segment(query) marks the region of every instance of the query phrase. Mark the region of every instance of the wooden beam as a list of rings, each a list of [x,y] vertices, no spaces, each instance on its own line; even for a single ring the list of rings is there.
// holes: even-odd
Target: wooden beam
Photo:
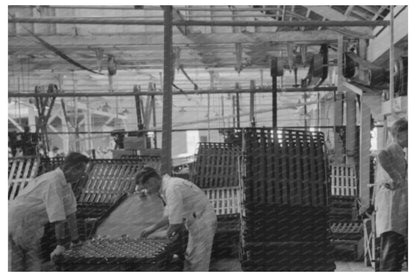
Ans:
[[[352,11],[354,7],[355,6],[352,5],[348,6],[348,7],[345,13],[346,18],[347,17],[350,17],[351,11]]]

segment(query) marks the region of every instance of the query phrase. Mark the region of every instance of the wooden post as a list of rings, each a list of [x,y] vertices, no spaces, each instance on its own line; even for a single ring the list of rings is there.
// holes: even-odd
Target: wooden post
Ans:
[[[151,101],[153,116],[153,128],[156,129],[156,110],[155,97],[153,94],[151,97]],[[157,148],[157,132],[154,132],[154,138],[153,136],[154,142],[154,148]]]
[[[208,102],[207,107],[207,111],[208,129],[208,142],[210,142],[210,94],[207,94],[207,100]],[[214,87],[214,71],[209,71],[210,77],[210,89],[212,90],[216,89]]]
[[[224,129],[225,128],[225,124],[224,113],[224,97],[225,96],[221,95],[221,114],[223,125]]]
[[[272,87],[272,119],[273,125],[272,123],[273,128],[276,128],[277,126],[277,65],[278,67],[277,62],[278,62],[276,57],[273,57],[271,61],[271,67]]]
[[[91,119],[90,106],[89,97],[86,97],[86,116],[87,120],[86,120],[88,135],[88,139],[86,145],[89,148],[86,150],[92,150],[93,148],[93,143],[91,135]]]
[[[361,203],[360,212],[364,212],[369,205],[369,189],[368,185],[370,182],[370,158],[371,136],[370,132],[371,130],[371,110],[367,104],[367,100],[364,94],[361,98],[360,127],[360,140],[359,175],[359,195]]]
[[[236,102],[235,104],[237,120],[237,128],[240,128],[240,103],[239,99],[240,99],[239,95],[239,91],[238,91],[240,88],[239,83],[236,83],[235,85],[236,91],[237,89],[236,96]]]
[[[341,135],[343,124],[343,93],[335,93],[334,110],[334,156],[335,154],[334,159],[335,163],[340,164],[344,163],[343,156],[344,153],[343,148],[344,148],[342,138],[341,140]]]
[[[143,120],[142,119],[142,115],[140,101],[140,97],[139,95],[135,95],[136,114],[137,122],[137,130],[141,130],[143,127],[143,123],[142,125]],[[136,84],[133,89],[135,93],[139,93],[140,91],[140,86],[139,88]]]
[[[78,114],[78,110],[77,101],[77,97],[74,97],[74,117],[75,135],[75,150],[76,152],[80,152],[80,141],[79,133]],[[74,94],[76,91],[76,82],[74,74],[74,71],[72,71],[72,76],[73,86]]]
[[[235,109],[235,95],[233,95],[232,98],[232,112],[233,128],[237,127],[236,126],[236,122]]]
[[[342,88],[343,80],[342,74],[343,70],[342,66],[343,54],[343,36],[339,34],[338,39],[337,64],[337,71],[338,79],[337,83],[338,87],[338,91],[335,95],[334,110],[334,149],[335,153],[334,160],[337,163],[343,163],[343,142],[340,136],[341,129],[343,125],[343,93],[341,92]]]
[[[391,112],[394,119],[396,117],[396,113],[394,105],[394,63],[395,59],[394,54],[394,7],[392,4],[390,7],[390,40],[389,61],[389,89],[391,108]]]
[[[254,108],[254,101],[255,103],[254,96],[255,98],[254,92],[251,92],[250,95],[250,119],[251,127],[255,127],[255,123]],[[256,81],[252,80],[250,82],[250,87],[253,91],[255,88],[255,82]]]
[[[163,112],[162,135],[162,142],[161,165],[161,174],[171,174],[172,162],[172,144],[171,146],[172,138],[172,84],[173,80],[172,47],[172,6],[163,6],[164,14],[164,75],[163,73],[164,80],[163,93],[164,91],[163,100]]]
[[[348,91],[346,93],[346,151],[347,161],[346,159],[347,164],[354,165],[357,155],[357,148],[356,134],[357,136],[356,127],[356,96],[354,92]]]
[[[307,130],[307,102],[306,98],[307,96],[305,91],[304,96],[304,128],[306,132]]]

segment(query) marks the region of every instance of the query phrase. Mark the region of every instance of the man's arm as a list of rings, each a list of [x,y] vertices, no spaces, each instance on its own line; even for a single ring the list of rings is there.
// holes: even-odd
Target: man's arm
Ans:
[[[152,233],[161,228],[169,224],[168,216],[166,215],[164,215],[160,221],[153,225],[147,228],[142,231],[141,236],[143,238],[145,238]]]
[[[79,242],[79,237],[77,224],[76,213],[71,213],[73,214],[68,215],[67,220],[69,228],[71,239],[72,242],[77,243]]]
[[[383,150],[379,153],[378,158],[378,162],[387,173],[393,181],[392,187],[388,187],[391,189],[394,189],[399,187],[403,181],[401,176],[399,172],[395,169],[395,165],[393,164],[392,159],[390,155],[387,150]]]
[[[61,220],[63,221],[56,221],[55,224],[55,235],[57,243],[57,245],[55,249],[50,255],[51,260],[53,260],[62,254],[65,250],[65,245],[64,247],[65,242],[64,237],[65,239],[65,220]]]

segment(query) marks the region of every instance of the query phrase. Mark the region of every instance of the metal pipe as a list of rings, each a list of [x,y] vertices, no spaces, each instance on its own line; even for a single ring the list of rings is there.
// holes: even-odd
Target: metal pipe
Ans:
[[[237,123],[237,128],[240,128],[240,103],[239,88],[239,86],[240,88],[239,83],[236,83],[236,91],[237,89],[236,96],[236,113],[237,119],[236,117]]]
[[[228,130],[226,129],[232,130],[237,128],[227,127],[212,127],[210,128],[184,128],[172,129],[172,132],[184,132],[193,130],[197,131],[220,130]],[[90,133],[85,131],[80,131],[79,134],[81,135],[96,134],[94,135],[107,134],[111,134],[111,131],[91,131]],[[313,126],[308,126],[309,128],[318,129],[333,129],[333,126],[327,126],[311,125]],[[282,126],[277,129],[304,129],[304,126]],[[148,129],[144,130],[138,130],[134,132],[150,132],[159,133],[163,131],[160,129]],[[56,135],[75,134],[75,132],[48,132],[49,135]],[[126,134],[133,131],[120,131],[120,133],[122,133]],[[375,125],[376,128],[383,128],[383,125]],[[241,129],[245,129],[248,127],[244,127]],[[266,128],[272,128],[270,127],[263,127]]]
[[[255,92],[250,92],[250,119],[251,125],[252,127],[255,123],[254,110],[254,93]],[[253,91],[255,90],[255,82],[256,81],[252,80],[250,82],[250,89]]]
[[[161,169],[161,174],[170,174],[172,169],[172,160],[171,162],[172,154],[172,94],[173,74],[172,43],[173,45],[172,28],[172,21],[173,17],[172,12],[172,6],[163,6],[164,14],[164,71],[163,75],[164,81],[163,92],[163,105],[162,138]]]
[[[353,27],[351,26],[362,27],[387,26],[391,23],[385,20],[381,21],[369,21],[365,20],[357,21],[282,21],[217,21],[192,20],[174,20],[171,24],[175,26],[237,26],[278,27],[302,27],[306,26],[311,27]],[[55,24],[89,24],[112,25],[164,25],[164,20],[144,20],[138,19],[106,18],[88,17],[80,18],[46,17],[39,18],[25,17],[9,17],[8,22],[11,23],[32,23]]]
[[[139,92],[81,92],[77,93],[65,92],[59,92],[54,94],[46,93],[29,93],[9,92],[8,95],[9,98],[13,97],[18,98],[27,98],[39,96],[40,97],[52,97],[50,96],[59,97],[98,97],[125,96],[148,95],[158,96],[163,95],[163,92],[141,91]],[[292,93],[314,92],[327,91],[329,92],[337,90],[337,87],[332,86],[328,87],[306,88],[277,88],[277,92]],[[177,92],[171,93],[174,95],[188,95],[211,94],[230,94],[236,93],[236,89],[231,89],[227,90],[196,90]],[[273,89],[265,87],[257,89],[240,89],[238,93],[270,93]]]

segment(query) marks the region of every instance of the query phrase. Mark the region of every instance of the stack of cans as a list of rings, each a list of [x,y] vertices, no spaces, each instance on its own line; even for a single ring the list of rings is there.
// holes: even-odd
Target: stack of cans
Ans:
[[[325,155],[324,138],[322,133],[316,132],[270,129],[265,128],[257,129],[252,128],[244,130],[243,150],[245,154],[241,180],[242,184],[243,200],[241,216],[241,253],[240,257],[243,271],[331,271],[335,269],[329,237],[328,210],[328,195],[330,191],[330,184],[328,162]]]

